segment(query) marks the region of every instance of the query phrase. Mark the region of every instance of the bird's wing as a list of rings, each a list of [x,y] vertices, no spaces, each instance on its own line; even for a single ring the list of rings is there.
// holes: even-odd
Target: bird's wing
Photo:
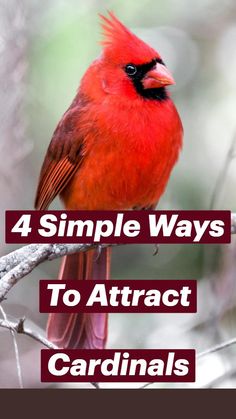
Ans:
[[[67,110],[55,131],[47,151],[41,171],[35,200],[35,208],[40,210],[47,209],[50,204],[53,200],[66,186],[80,166],[83,160],[83,139],[79,128],[80,110],[80,106],[76,106]]]

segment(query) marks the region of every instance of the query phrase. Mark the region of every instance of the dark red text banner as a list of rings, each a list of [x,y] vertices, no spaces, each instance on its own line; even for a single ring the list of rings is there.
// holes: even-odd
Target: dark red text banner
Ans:
[[[99,281],[88,280],[84,281],[69,280],[65,281],[51,280],[40,280],[40,312],[47,313],[57,312],[61,313],[66,312],[96,312],[106,312],[117,313],[121,312],[145,313],[149,312],[164,313],[195,313],[197,310],[197,284],[196,280],[121,280]]]
[[[110,244],[131,243],[209,243],[230,243],[231,215],[230,211],[6,211],[6,232],[5,237],[7,243],[106,243]]]
[[[154,350],[127,350],[121,349],[109,350],[53,350],[43,349],[41,352],[41,381],[44,382],[195,382],[195,350],[186,349]]]

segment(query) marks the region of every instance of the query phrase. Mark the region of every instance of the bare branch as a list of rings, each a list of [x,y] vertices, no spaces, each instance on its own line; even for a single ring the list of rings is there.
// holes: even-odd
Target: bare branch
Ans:
[[[2,327],[10,330],[14,332],[14,333],[23,334],[28,336],[32,338],[46,347],[50,349],[57,349],[59,348],[38,333],[25,326],[25,318],[22,318],[14,322],[3,319],[0,319],[0,327]]]
[[[15,251],[0,259],[0,302],[4,299],[10,290],[17,282],[28,274],[37,266],[44,261],[59,258],[65,255],[72,254],[80,252],[84,252],[97,246],[93,244],[67,244],[69,245],[61,244],[32,244]],[[102,245],[102,247],[107,247],[107,245]]]

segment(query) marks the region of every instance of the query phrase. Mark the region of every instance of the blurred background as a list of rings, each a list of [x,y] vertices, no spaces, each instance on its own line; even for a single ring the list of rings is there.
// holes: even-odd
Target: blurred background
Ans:
[[[100,53],[100,31],[98,13],[106,13],[107,9],[113,10],[119,18],[139,36],[159,51],[167,65],[173,72],[176,82],[171,92],[181,116],[185,130],[184,147],[165,194],[160,201],[159,209],[229,209],[236,211],[235,195],[236,169],[234,158],[236,154],[236,0],[200,0],[191,3],[186,0],[144,0],[140,3],[134,0],[120,1],[105,0],[0,0],[0,89],[1,163],[0,167],[1,255],[8,253],[16,247],[4,244],[4,210],[9,209],[32,209],[37,181],[44,154],[56,125],[62,115],[73,99],[81,77],[90,63]],[[126,246],[115,249],[113,253],[112,275],[114,279],[187,279],[196,278],[198,282],[198,313],[181,315],[145,314],[114,314],[110,316],[108,347],[117,348],[196,348],[198,353],[236,336],[236,243],[233,239],[231,245],[223,246],[183,245],[161,245],[158,256],[153,256],[153,247],[146,245]],[[57,278],[59,261],[43,264],[14,288],[3,305],[9,320],[25,316],[28,323],[36,330],[44,330],[47,316],[38,313],[38,280],[42,278]],[[148,387],[236,387],[236,346],[232,347],[199,359],[197,365],[197,380],[195,384],[155,384]],[[41,387],[39,369],[39,351],[41,346],[26,336],[17,336],[24,387]],[[12,336],[2,328],[0,332],[0,388],[19,387]],[[140,383],[134,384],[116,383],[112,387],[140,387]],[[60,209],[60,203],[57,199],[51,208]],[[90,383],[78,387],[90,387]],[[101,387],[111,387],[103,383]]]

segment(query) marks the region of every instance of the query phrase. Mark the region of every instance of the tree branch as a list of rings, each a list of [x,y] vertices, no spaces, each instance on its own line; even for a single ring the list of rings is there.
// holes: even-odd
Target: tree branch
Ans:
[[[20,319],[14,322],[3,319],[0,319],[0,327],[2,327],[14,332],[15,333],[27,335],[43,345],[50,349],[58,349],[58,347],[49,341],[38,333],[33,331],[29,328],[25,326],[25,318],[20,318]]]
[[[66,255],[80,252],[84,252],[97,246],[93,244],[67,244],[69,245],[61,244],[30,244],[32,245],[25,246],[5,256],[0,259],[0,302],[4,299],[13,286],[22,278],[28,274],[37,266],[41,263],[47,260],[52,260]],[[106,247],[109,245],[101,245],[101,247]]]

